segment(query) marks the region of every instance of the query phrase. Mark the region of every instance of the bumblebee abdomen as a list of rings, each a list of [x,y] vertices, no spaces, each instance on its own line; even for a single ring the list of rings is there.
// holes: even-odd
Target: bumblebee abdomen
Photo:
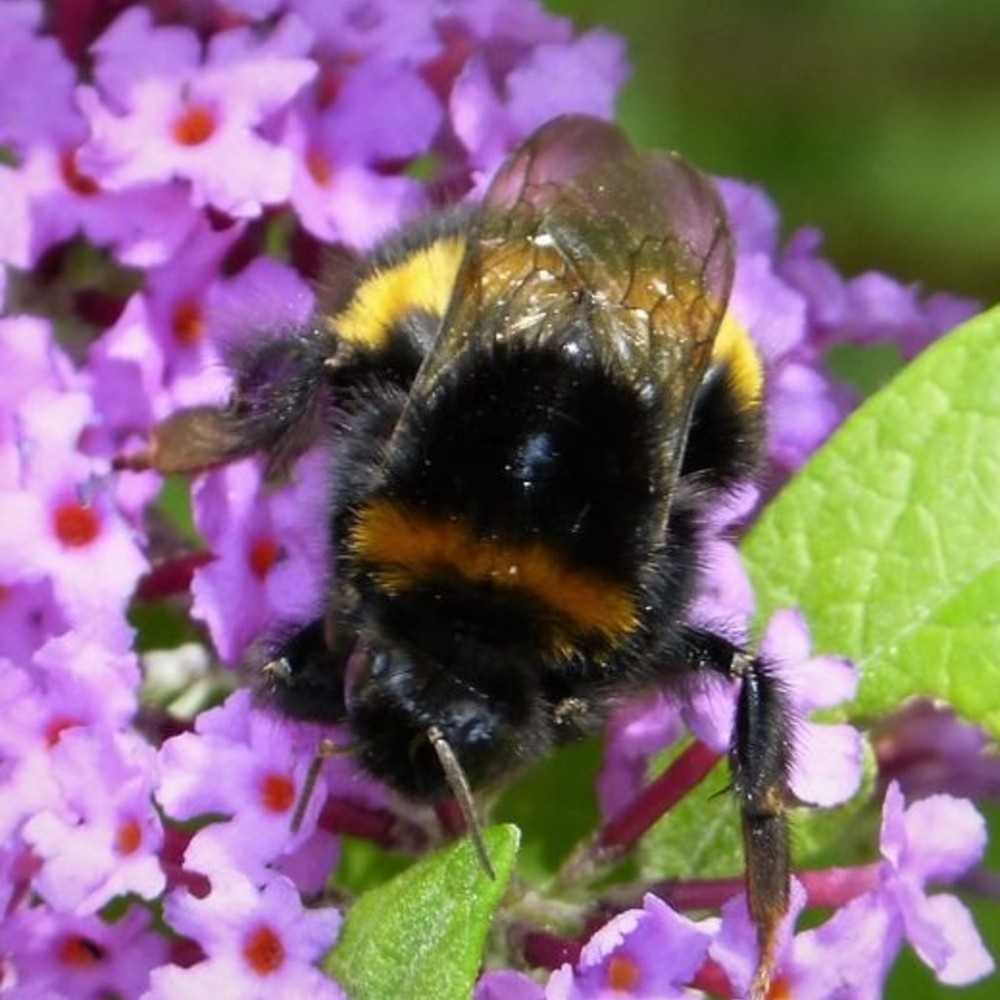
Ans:
[[[651,524],[646,512],[660,503],[659,488],[665,477],[657,462],[657,407],[643,400],[637,386],[622,384],[606,373],[595,359],[569,359],[555,349],[513,342],[462,358],[430,398],[414,399],[398,431],[385,475],[385,493],[423,512],[456,516],[483,538],[497,537],[520,544],[542,541],[569,564],[617,579],[629,579],[648,549]]]
[[[467,355],[429,397],[412,398],[394,437],[380,486],[351,515],[349,550],[371,584],[385,593],[410,594],[453,586],[478,589],[482,599],[521,602],[534,625],[540,617],[548,623],[549,645],[563,652],[593,644],[607,649],[621,642],[639,625],[639,576],[658,540],[652,536],[658,522],[651,514],[663,505],[658,486],[665,479],[657,464],[655,408],[632,386],[620,384],[593,358],[566,357],[558,349],[514,343]]]

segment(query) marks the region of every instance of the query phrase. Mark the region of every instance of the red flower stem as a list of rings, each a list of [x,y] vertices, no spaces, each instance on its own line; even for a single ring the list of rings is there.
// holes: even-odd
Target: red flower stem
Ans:
[[[210,552],[202,550],[166,560],[154,566],[139,580],[135,595],[140,600],[153,602],[188,593],[194,572],[212,561],[214,557]]]
[[[716,962],[708,958],[694,976],[689,985],[693,989],[700,990],[712,997],[734,997],[736,994],[725,971]]]
[[[72,0],[52,5],[50,13],[52,21],[51,29],[61,46],[66,57],[73,62],[81,62],[95,33],[94,24],[101,0]]]
[[[419,850],[426,846],[427,836],[423,829],[387,810],[342,799],[329,798],[323,806],[318,825],[329,833],[349,836],[370,841],[383,848],[411,852]]]
[[[834,908],[842,907],[859,896],[876,888],[878,884],[881,863],[875,862],[868,864],[845,868],[834,868],[796,872],[795,877],[803,884],[807,894],[807,905],[811,907]]]
[[[722,757],[700,741],[695,741],[675,758],[665,771],[648,785],[622,810],[599,831],[594,846],[594,853],[601,857],[620,855],[630,848],[663,816],[706,777]]]
[[[565,963],[575,964],[579,958],[583,944],[581,940],[565,937],[542,931],[533,930],[524,932],[521,938],[521,953],[524,960],[530,967],[551,970],[559,969]]]
[[[873,863],[850,868],[835,868],[795,872],[794,877],[802,883],[807,895],[807,907],[837,909],[877,886],[879,863]],[[730,878],[691,880],[667,880],[652,885],[647,888],[676,910],[686,912],[702,910],[716,910],[745,889],[743,878]],[[637,899],[633,905],[640,905]]]
[[[702,910],[717,910],[732,898],[745,890],[745,881],[740,876],[731,878],[679,880],[668,880],[650,885],[647,890],[658,896],[672,908],[678,911],[687,912]]]

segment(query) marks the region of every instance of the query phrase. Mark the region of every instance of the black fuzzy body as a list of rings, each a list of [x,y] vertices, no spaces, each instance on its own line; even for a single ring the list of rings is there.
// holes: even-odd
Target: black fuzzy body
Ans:
[[[443,732],[476,785],[521,768],[554,744],[592,732],[628,693],[691,674],[685,616],[698,582],[703,512],[713,491],[733,484],[754,456],[742,448],[737,460],[724,450],[714,457],[712,440],[691,440],[692,468],[673,482],[656,445],[665,435],[656,386],[630,384],[603,367],[597,353],[515,344],[470,352],[448,371],[432,400],[411,400],[392,390],[372,392],[348,418],[332,517],[338,576],[355,596],[337,628],[373,635],[401,657],[376,667],[358,686],[348,718],[368,768],[410,796],[429,799],[448,793],[438,762],[416,736],[433,724]],[[571,565],[634,594],[639,623],[619,644],[580,633],[570,656],[554,657],[543,648],[548,609],[537,601],[446,575],[403,594],[385,593],[347,547],[354,511],[373,498],[387,498],[409,509],[469,524],[481,538],[543,543]],[[713,391],[697,398],[693,426],[711,426],[720,395]],[[669,509],[665,531],[660,516]]]
[[[267,670],[276,705],[295,717],[346,724],[360,764],[406,797],[430,802],[491,783],[529,764],[555,744],[592,732],[625,697],[656,687],[682,691],[687,679],[706,672],[741,682],[730,759],[743,825],[750,909],[762,945],[758,980],[766,985],[790,891],[786,809],[791,727],[786,695],[766,662],[689,620],[701,577],[707,524],[719,501],[755,474],[761,455],[763,372],[757,352],[740,328],[723,324],[733,269],[732,245],[722,208],[708,180],[673,155],[637,153],[614,125],[569,115],[543,126],[508,157],[477,208],[435,216],[390,239],[370,256],[335,311],[292,338],[271,339],[239,360],[240,376],[228,407],[190,410],[164,421],[153,438],[150,463],[163,471],[193,471],[262,450],[272,471],[285,471],[304,448],[317,443],[336,450],[328,523],[332,560],[321,612],[279,644]]]

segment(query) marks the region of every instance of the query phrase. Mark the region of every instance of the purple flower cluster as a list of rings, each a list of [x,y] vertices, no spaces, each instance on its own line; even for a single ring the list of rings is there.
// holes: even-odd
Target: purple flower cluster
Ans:
[[[892,783],[887,792],[879,845],[880,860],[851,874],[837,890],[846,901],[823,925],[792,935],[791,924],[808,902],[826,903],[822,878],[794,882],[789,923],[780,948],[778,974],[770,995],[808,1000],[875,1000],[880,997],[889,970],[904,940],[910,944],[944,984],[968,984],[992,972],[994,965],[960,900],[949,894],[926,895],[928,882],[951,882],[980,860],[986,841],[985,823],[968,801],[937,795],[905,807],[901,791]],[[684,999],[691,984],[721,996],[746,996],[755,973],[755,932],[742,897],[734,898],[721,907],[721,916],[694,922],[678,913],[656,895],[647,894],[641,908],[625,911],[606,924],[584,945],[576,962],[555,970],[544,988],[528,976],[507,972],[487,973],[480,981],[475,1000],[612,1000],[617,997]]]
[[[314,964],[336,941],[342,915],[331,906],[305,906],[337,863],[340,831],[392,844],[422,836],[390,798],[342,757],[328,758],[307,798],[320,731],[260,712],[243,691],[204,711],[225,685],[215,664],[237,665],[257,636],[314,606],[326,556],[319,524],[329,468],[325,454],[304,455],[287,487],[264,488],[259,464],[247,460],[204,475],[193,487],[192,512],[202,548],[193,548],[164,505],[157,476],[114,471],[113,458],[141,446],[154,423],[182,406],[224,399],[227,354],[256,336],[294,328],[310,314],[320,244],[363,249],[409,216],[480,189],[511,145],[554,114],[575,110],[608,118],[625,71],[621,43],[601,30],[579,35],[532,0],[221,0],[212,4],[44,4],[21,0],[0,5],[0,196],[6,213],[0,232],[0,378],[0,667],[6,707],[0,749],[0,993],[21,997],[185,997],[202,988],[224,996],[343,996]],[[943,295],[927,299],[879,274],[844,281],[819,257],[813,233],[779,246],[777,216],[762,194],[735,182],[720,182],[740,243],[732,315],[761,344],[770,374],[771,456],[775,481],[799,466],[853,405],[822,364],[830,345],[892,338],[908,356],[972,309]],[[795,983],[866,928],[878,928],[871,973],[841,995],[873,996],[900,941],[908,938],[945,981],[962,983],[986,972],[989,962],[961,905],[950,896],[925,896],[925,883],[954,881],[982,852],[983,829],[971,805],[940,796],[905,808],[894,786],[888,795],[880,861],[827,924],[789,939],[782,974]],[[738,903],[697,924],[651,895],[641,909],[616,916],[547,987],[548,996],[672,996],[719,975],[741,986],[754,946]],[[645,779],[649,756],[689,727],[714,753],[724,750],[733,712],[729,692],[705,691],[681,709],[663,700],[633,709],[612,728],[601,799],[609,815],[626,807]],[[775,618],[765,641],[803,712],[844,701],[854,688],[849,664],[810,656],[804,622],[791,612]],[[831,805],[852,795],[860,776],[860,737],[849,727],[803,723],[794,790],[805,801]],[[698,605],[705,619],[745,628],[753,601],[734,548],[719,535],[712,584]],[[150,607],[168,612],[190,642],[148,652],[165,640],[135,624]],[[542,987],[508,972],[482,980],[480,997],[542,995]],[[720,529],[747,517],[756,496],[721,515]],[[954,832],[944,847],[926,843],[927,822]]]

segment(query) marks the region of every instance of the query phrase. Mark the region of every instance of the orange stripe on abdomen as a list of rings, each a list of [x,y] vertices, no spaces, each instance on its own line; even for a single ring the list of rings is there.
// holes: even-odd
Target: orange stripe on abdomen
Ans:
[[[386,593],[403,594],[444,575],[530,597],[565,621],[573,633],[594,634],[610,645],[623,639],[638,626],[634,597],[624,588],[595,573],[571,567],[549,546],[540,542],[517,542],[480,538],[462,519],[434,517],[386,500],[376,500],[359,510],[347,541],[352,556],[369,565],[376,584]],[[552,643],[560,653],[574,645],[564,630],[556,628]]]

